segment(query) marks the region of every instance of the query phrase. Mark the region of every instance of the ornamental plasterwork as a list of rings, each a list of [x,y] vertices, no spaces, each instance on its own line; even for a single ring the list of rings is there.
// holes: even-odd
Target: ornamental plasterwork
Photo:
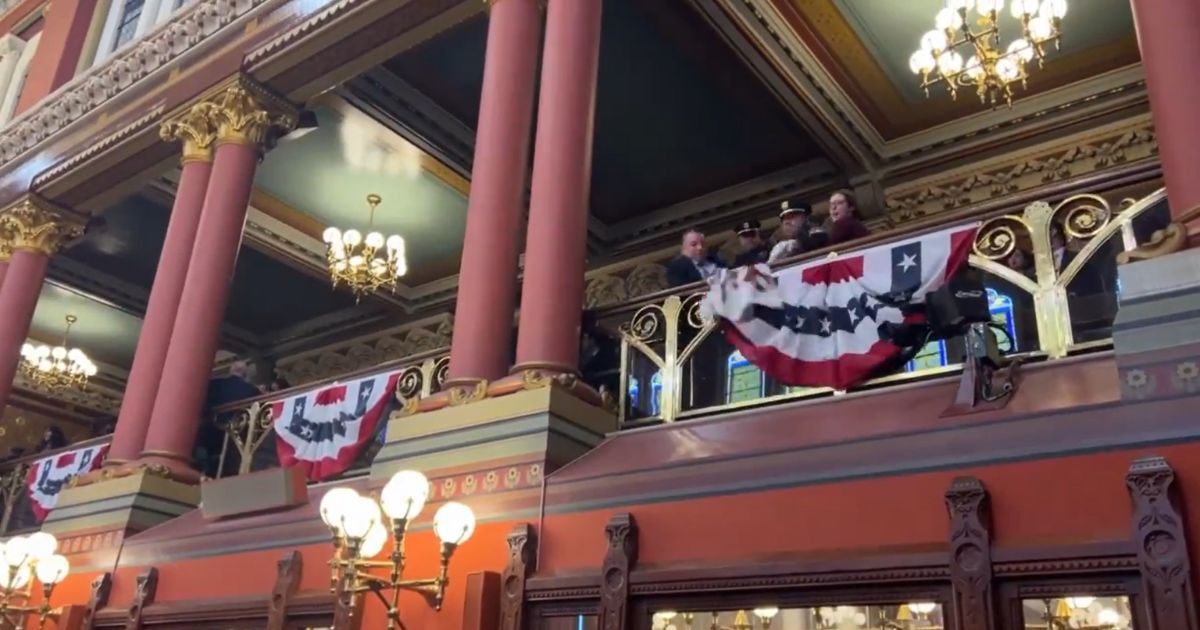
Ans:
[[[129,88],[133,84],[166,66],[218,31],[257,8],[275,0],[200,0],[144,39],[120,51],[112,57],[71,81],[65,88],[52,95],[5,127],[0,140],[0,166],[12,161],[41,142]]]
[[[973,166],[971,171],[959,171],[946,176],[921,180],[890,189],[886,197],[886,212],[892,223],[898,224],[947,211],[996,200],[1019,193],[1023,193],[1082,175],[1099,172],[1121,165],[1153,158],[1157,155],[1157,141],[1155,131],[1147,116],[1132,124],[1126,123],[1083,138],[1076,136],[1065,143],[1035,148],[1018,157],[1008,156],[992,163]]]
[[[447,314],[418,322],[407,324],[371,335],[288,358],[279,359],[276,363],[276,372],[294,386],[334,377],[358,370],[423,353],[449,347],[453,328],[452,321]]]

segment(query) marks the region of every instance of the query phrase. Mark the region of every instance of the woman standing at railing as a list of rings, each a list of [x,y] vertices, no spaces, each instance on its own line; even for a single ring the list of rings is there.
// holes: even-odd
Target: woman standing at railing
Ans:
[[[858,211],[857,200],[851,191],[844,189],[833,192],[830,198],[830,217],[829,244],[837,244],[869,236],[869,230],[858,217]]]

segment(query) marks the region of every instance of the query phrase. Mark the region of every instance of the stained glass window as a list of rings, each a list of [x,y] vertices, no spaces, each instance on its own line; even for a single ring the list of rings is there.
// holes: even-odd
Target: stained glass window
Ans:
[[[761,398],[765,395],[765,380],[762,371],[750,362],[738,351],[733,351],[727,359],[726,397],[726,404]]]

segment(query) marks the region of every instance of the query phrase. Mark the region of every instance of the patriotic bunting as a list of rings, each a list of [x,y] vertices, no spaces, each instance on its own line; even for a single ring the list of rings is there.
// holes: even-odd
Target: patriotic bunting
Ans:
[[[41,523],[55,506],[60,493],[72,477],[98,469],[103,461],[108,449],[108,443],[68,451],[36,460],[30,468],[27,479],[28,493],[37,522]]]
[[[788,385],[819,386],[846,389],[865,380],[897,357],[901,349],[889,340],[885,324],[913,323],[924,319],[919,304],[966,263],[978,225],[958,227],[780,270],[773,274],[766,265],[722,271],[709,279],[710,290],[702,306],[707,316],[720,318],[727,339],[749,360],[771,376]]]

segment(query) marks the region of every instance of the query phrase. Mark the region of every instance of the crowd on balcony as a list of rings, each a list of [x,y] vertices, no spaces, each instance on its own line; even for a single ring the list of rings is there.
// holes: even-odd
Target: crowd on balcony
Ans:
[[[668,284],[673,287],[699,282],[714,274],[717,269],[776,262],[811,251],[867,236],[869,231],[861,219],[856,198],[850,190],[838,190],[831,195],[829,202],[829,220],[823,224],[815,221],[811,204],[798,200],[783,201],[779,214],[781,238],[776,242],[764,236],[760,221],[754,220],[742,221],[736,228],[739,249],[730,260],[724,260],[706,248],[704,233],[697,229],[688,229],[682,234],[680,254],[670,261],[667,268]]]

